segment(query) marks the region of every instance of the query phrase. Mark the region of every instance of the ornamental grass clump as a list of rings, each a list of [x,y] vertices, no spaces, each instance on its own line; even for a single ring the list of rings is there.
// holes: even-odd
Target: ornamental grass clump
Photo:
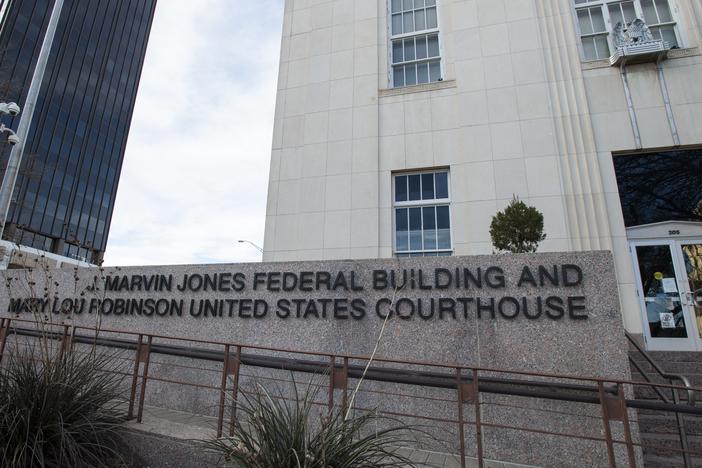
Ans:
[[[206,447],[220,454],[224,462],[247,468],[318,468],[329,467],[340,468],[363,467],[403,467],[414,466],[411,461],[397,452],[399,447],[417,443],[410,427],[369,412],[355,417],[345,418],[344,413],[338,409],[329,414],[314,403],[314,392],[311,384],[302,396],[295,390],[292,398],[273,396],[259,384],[255,391],[244,393],[239,402],[239,417],[234,421],[233,435],[205,442]],[[398,424],[388,428],[388,424]]]
[[[6,353],[0,371],[0,459],[3,467],[14,468],[41,467],[113,467],[126,465],[122,435],[122,423],[127,419],[120,400],[123,377],[119,373],[105,371],[114,368],[109,357],[95,352],[80,353],[75,351],[63,353],[48,352],[41,346],[35,347],[29,346],[20,353]]]

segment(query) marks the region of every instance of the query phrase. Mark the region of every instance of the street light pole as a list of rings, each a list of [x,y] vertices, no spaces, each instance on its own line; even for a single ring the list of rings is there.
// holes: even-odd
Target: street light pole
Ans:
[[[254,247],[255,248],[263,254],[264,252],[263,248],[262,248],[256,244],[248,240],[238,240],[239,243],[247,243]]]
[[[12,148],[7,166],[0,189],[0,240],[5,229],[13,192],[24,152],[24,148],[44,76],[50,52],[63,6],[64,0],[55,0],[48,26],[45,34],[24,107],[24,111],[20,120],[16,134],[18,141]]]

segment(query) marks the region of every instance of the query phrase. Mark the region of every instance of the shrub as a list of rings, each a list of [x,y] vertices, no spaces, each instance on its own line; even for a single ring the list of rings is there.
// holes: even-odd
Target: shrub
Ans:
[[[260,384],[255,392],[243,394],[239,408],[243,417],[235,419],[232,437],[225,437],[206,442],[204,446],[221,454],[225,462],[248,468],[315,468],[332,467],[339,468],[362,467],[386,467],[413,466],[412,461],[396,453],[397,448],[408,443],[417,443],[411,436],[412,430],[406,425],[380,429],[392,421],[372,413],[365,413],[359,416],[346,419],[341,410],[336,410],[330,415],[314,421],[314,392],[309,388],[301,397],[296,390],[292,399],[271,396]]]
[[[7,468],[44,467],[98,467],[123,466],[125,462],[121,425],[126,419],[120,403],[122,375],[104,371],[111,368],[109,356],[93,353],[66,352],[62,354],[45,352],[31,346],[23,353],[5,353],[5,361],[0,369],[0,457]]]
[[[508,206],[502,211],[493,216],[490,228],[490,233],[493,245],[496,249],[513,253],[521,253],[536,252],[538,244],[546,238],[544,231],[544,219],[542,214],[535,208],[527,205],[515,196]]]

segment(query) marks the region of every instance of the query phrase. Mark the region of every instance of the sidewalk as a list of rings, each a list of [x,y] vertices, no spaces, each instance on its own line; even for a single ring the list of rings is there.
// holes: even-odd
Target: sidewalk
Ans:
[[[136,423],[135,419],[128,423],[128,427],[136,432],[145,433],[170,439],[182,446],[189,445],[192,451],[192,440],[203,440],[215,437],[216,433],[215,429],[217,422],[216,418],[204,416],[178,411],[145,406],[142,423]],[[409,458],[419,467],[444,468],[460,468],[460,459],[458,455],[420,450],[403,447],[399,449],[400,453]],[[483,468],[535,468],[530,466],[498,461],[486,460]],[[168,453],[164,453],[157,457],[164,467],[178,466],[178,456],[170,449],[170,453],[176,458],[172,461],[168,460]],[[466,468],[478,468],[478,463],[477,459],[466,457]],[[212,463],[205,463],[201,466],[212,466]]]

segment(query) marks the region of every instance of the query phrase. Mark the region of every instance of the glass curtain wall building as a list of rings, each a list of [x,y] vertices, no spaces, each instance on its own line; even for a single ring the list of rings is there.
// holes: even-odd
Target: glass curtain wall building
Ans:
[[[4,238],[19,244],[95,263],[100,263],[106,246],[123,157],[147,44],[157,0],[122,0],[117,2],[97,0],[65,0],[27,141],[22,165],[15,189]],[[0,39],[0,101],[16,101],[23,107],[53,4],[53,0],[10,0],[1,24]],[[0,146],[2,176],[9,156],[9,145]],[[17,129],[19,116],[5,123]]]

